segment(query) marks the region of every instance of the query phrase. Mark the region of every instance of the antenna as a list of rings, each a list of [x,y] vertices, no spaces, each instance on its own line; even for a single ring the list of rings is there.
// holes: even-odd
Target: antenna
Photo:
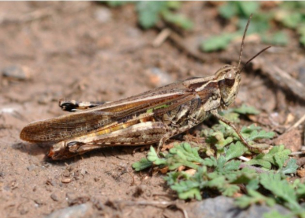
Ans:
[[[243,32],[243,36],[241,44],[240,52],[239,56],[239,60],[237,68],[239,69],[241,62],[241,57],[243,52],[244,40],[250,23],[250,21],[252,18],[253,14],[251,14],[247,22],[244,33]]]
[[[242,71],[246,66],[248,63],[249,63],[258,56],[262,53],[264,52],[272,46],[269,46],[263,49],[251,58],[246,62],[240,71],[241,73]]]

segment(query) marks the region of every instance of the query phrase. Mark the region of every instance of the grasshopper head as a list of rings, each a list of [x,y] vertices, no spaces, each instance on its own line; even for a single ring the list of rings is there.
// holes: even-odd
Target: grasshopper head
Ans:
[[[221,100],[221,104],[222,108],[226,108],[227,107],[234,101],[239,89],[240,82],[241,78],[241,73],[246,65],[250,62],[255,58],[266,50],[270,48],[270,46],[267,47],[263,49],[251,58],[241,67],[241,59],[243,51],[244,42],[246,34],[252,15],[251,15],[246,25],[242,40],[239,54],[239,58],[238,65],[236,66],[227,65],[220,69],[216,72],[214,80],[218,81],[219,91],[220,89]]]
[[[218,83],[219,88],[221,97],[221,106],[224,108],[228,107],[233,101],[234,101],[239,89],[239,86],[241,78],[240,71],[239,67],[231,66],[232,65],[227,65],[217,71],[215,75],[215,80],[219,82]]]

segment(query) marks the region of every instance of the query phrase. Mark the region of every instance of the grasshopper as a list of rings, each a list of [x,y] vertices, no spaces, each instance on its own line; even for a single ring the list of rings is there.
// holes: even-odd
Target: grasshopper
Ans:
[[[244,41],[251,17],[250,17],[246,26],[243,36],[240,48],[238,66],[226,65],[218,70],[213,76],[207,77],[197,77],[174,83],[161,87],[130,97],[117,101],[102,103],[79,102],[73,101],[60,101],[59,104],[62,109],[73,113],[45,120],[34,122],[24,127],[20,134],[20,138],[26,141],[38,143],[47,142],[55,142],[48,154],[51,159],[56,160],[68,158],[85,153],[85,152],[103,147],[116,146],[135,146],[159,143],[158,150],[165,142],[165,141],[176,135],[186,131],[204,121],[208,116],[212,115],[232,127],[245,145],[249,147],[247,142],[232,123],[219,115],[218,111],[227,108],[234,100],[238,92],[241,79],[241,73],[244,67],[241,68],[241,60],[243,49]],[[250,59],[244,66],[256,57],[269,48],[268,46]]]

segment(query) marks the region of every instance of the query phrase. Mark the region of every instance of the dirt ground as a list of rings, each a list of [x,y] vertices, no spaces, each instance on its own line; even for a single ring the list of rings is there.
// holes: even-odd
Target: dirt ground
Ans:
[[[91,216],[142,217],[183,217],[181,210],[172,208],[132,205],[132,201],[170,201],[176,199],[175,194],[168,189],[160,174],[151,176],[147,172],[135,173],[131,167],[132,163],[139,160],[146,155],[147,150],[133,152],[135,148],[111,148],[103,149],[64,161],[47,162],[44,158],[49,147],[24,142],[19,139],[20,130],[30,122],[57,116],[65,113],[58,106],[58,100],[62,98],[86,101],[112,101],[136,94],[172,82],[194,76],[210,76],[225,63],[216,59],[206,64],[189,56],[168,40],[155,49],[151,44],[158,34],[156,30],[143,31],[137,25],[137,19],[132,5],[111,9],[102,4],[86,2],[6,2],[0,2],[0,46],[0,68],[3,72],[0,80],[0,217],[42,217],[62,208],[87,202],[93,205],[89,212]],[[275,65],[287,72],[305,85],[304,52],[294,40],[287,48],[273,48],[258,61],[243,74],[241,88],[234,105],[246,103],[264,112],[258,121],[275,130],[279,134],[292,125],[305,113],[304,100],[294,95],[285,84],[277,83],[264,74],[259,72],[262,64]],[[228,30],[230,26],[221,25],[214,8],[201,2],[188,2],[182,10],[196,23],[194,31],[186,35],[186,40],[191,46],[200,39]],[[250,37],[245,46],[245,59],[253,55],[265,45]],[[240,39],[226,51],[213,54],[232,58],[237,63]],[[6,77],[4,72],[12,70],[12,67],[21,68],[23,73]],[[127,203],[124,207],[113,206],[114,201]],[[179,202],[186,207],[188,203]]]

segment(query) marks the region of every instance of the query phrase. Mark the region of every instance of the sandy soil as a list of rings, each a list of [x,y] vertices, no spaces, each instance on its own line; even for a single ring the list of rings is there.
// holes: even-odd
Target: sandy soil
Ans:
[[[23,68],[19,79],[2,76],[0,82],[0,217],[42,217],[62,208],[90,201],[94,205],[89,213],[93,216],[104,215],[122,217],[128,216],[151,217],[184,217],[178,209],[143,206],[118,208],[111,206],[111,201],[151,200],[172,200],[176,197],[168,188],[160,175],[151,176],[147,172],[135,173],[131,167],[132,163],[145,156],[148,151],[144,149],[133,153],[134,148],[108,148],[89,153],[66,161],[48,162],[43,159],[49,147],[24,142],[19,139],[19,133],[24,126],[33,121],[54,117],[65,113],[58,106],[58,100],[62,98],[86,101],[112,101],[143,92],[152,88],[193,76],[211,76],[223,63],[217,60],[209,63],[203,63],[188,56],[173,44],[167,41],[157,48],[150,46],[159,32],[155,30],[143,31],[138,27],[133,5],[123,7],[125,8],[110,9],[101,4],[85,2],[80,3],[56,2],[28,2],[10,3],[0,2],[1,25],[0,40],[0,69],[4,70],[11,66]],[[304,112],[304,104],[291,94],[250,68],[249,72],[244,74],[241,89],[235,104],[239,105],[244,102],[272,115],[279,124],[288,126],[294,123]],[[184,12],[194,19],[196,29],[187,36],[190,42],[196,41],[198,35],[202,38],[225,31],[216,16],[215,9],[206,6],[200,2],[185,4]],[[298,43],[292,42],[290,46],[279,54],[272,52],[265,54],[267,64],[278,64],[297,78],[301,60],[299,53],[287,55],[288,51],[296,47]],[[245,57],[255,55],[257,47],[263,48],[255,41],[245,45]],[[222,52],[223,55],[238,57],[238,52],[233,45],[228,51]],[[159,74],[155,75],[156,67]],[[292,118],[287,120],[289,113]]]

